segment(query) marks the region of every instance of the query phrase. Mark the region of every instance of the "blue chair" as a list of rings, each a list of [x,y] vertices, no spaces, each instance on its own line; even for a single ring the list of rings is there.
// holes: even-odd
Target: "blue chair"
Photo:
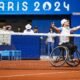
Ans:
[[[11,60],[21,60],[21,50],[11,50],[11,54],[12,54]]]
[[[0,48],[0,60],[3,60],[3,56],[5,56],[9,59],[7,60],[21,60],[21,50],[16,50],[14,46],[10,45],[1,45]]]
[[[10,55],[9,57],[10,54],[8,50],[1,50],[0,53],[0,60],[3,60],[3,57],[7,57],[8,60],[10,60]]]

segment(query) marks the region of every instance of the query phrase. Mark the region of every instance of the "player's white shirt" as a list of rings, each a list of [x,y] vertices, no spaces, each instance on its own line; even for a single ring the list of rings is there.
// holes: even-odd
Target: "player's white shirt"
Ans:
[[[72,28],[68,27],[64,27],[58,28],[61,30],[61,34],[64,35],[70,35],[71,31],[74,30],[80,29],[80,26],[79,26]],[[64,43],[66,43],[70,41],[70,38],[67,36],[60,36],[59,46],[60,45]]]
[[[51,42],[54,43],[54,37],[49,34],[56,34],[54,33],[49,33],[51,32],[48,33],[47,42]]]
[[[67,36],[60,36],[60,40],[59,45],[63,44],[64,43],[69,42],[69,37]],[[70,28],[68,27],[69,28],[61,27],[60,31],[61,29],[61,34],[64,35],[69,35],[70,33]]]
[[[25,29],[23,33],[29,34],[30,32],[30,34],[35,32],[32,30],[28,31]]]

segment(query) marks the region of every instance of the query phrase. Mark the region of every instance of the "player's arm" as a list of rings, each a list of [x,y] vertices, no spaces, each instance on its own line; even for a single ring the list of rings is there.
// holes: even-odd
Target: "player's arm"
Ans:
[[[54,30],[58,33],[60,33],[61,30],[55,26],[52,26],[53,31]]]
[[[78,30],[80,30],[80,26],[75,27],[71,28],[70,32],[72,33]]]

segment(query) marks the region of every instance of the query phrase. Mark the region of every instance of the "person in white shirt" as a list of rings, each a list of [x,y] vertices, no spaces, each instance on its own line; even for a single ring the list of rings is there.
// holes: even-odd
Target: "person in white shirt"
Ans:
[[[60,28],[59,28],[52,26],[53,29],[57,31],[55,32],[57,32],[63,35],[69,35],[75,31],[80,29],[80,26],[74,27],[75,28],[70,28],[70,25],[69,20],[65,19],[62,19],[61,22],[62,27]],[[59,39],[60,37],[59,44],[59,45],[63,45],[67,47],[69,50],[70,55],[72,56],[74,52],[77,47],[78,46],[75,46],[72,42],[71,44],[70,37],[68,36],[60,36]]]
[[[28,24],[24,27],[26,28],[23,33],[30,33],[28,34],[33,33],[35,32],[31,29],[33,27],[29,24]]]
[[[54,44],[54,37],[49,34],[53,34],[54,34],[53,29],[50,27],[48,34],[50,35],[48,35],[46,40],[47,46],[48,54],[49,56],[52,50],[53,50]]]
[[[0,45],[6,44],[6,42],[5,39],[6,41],[5,36],[7,34],[5,34],[7,31],[6,25],[5,27],[4,25],[0,31]]]
[[[11,34],[15,32],[13,31],[12,30],[12,26],[10,25],[6,25],[5,27],[4,25],[1,32],[3,37],[2,38],[2,44],[11,45]]]

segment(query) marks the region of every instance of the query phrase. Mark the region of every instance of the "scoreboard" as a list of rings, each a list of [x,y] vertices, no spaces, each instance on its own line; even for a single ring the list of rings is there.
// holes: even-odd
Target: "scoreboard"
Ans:
[[[80,0],[70,0],[72,1],[68,0],[0,0],[0,15],[6,15],[4,14],[9,15],[15,14],[14,15],[16,14],[21,15],[19,14],[30,15],[38,15],[36,14],[43,15],[47,15],[45,14],[49,15],[47,14],[51,15],[66,14],[72,14],[74,12],[80,12]]]

